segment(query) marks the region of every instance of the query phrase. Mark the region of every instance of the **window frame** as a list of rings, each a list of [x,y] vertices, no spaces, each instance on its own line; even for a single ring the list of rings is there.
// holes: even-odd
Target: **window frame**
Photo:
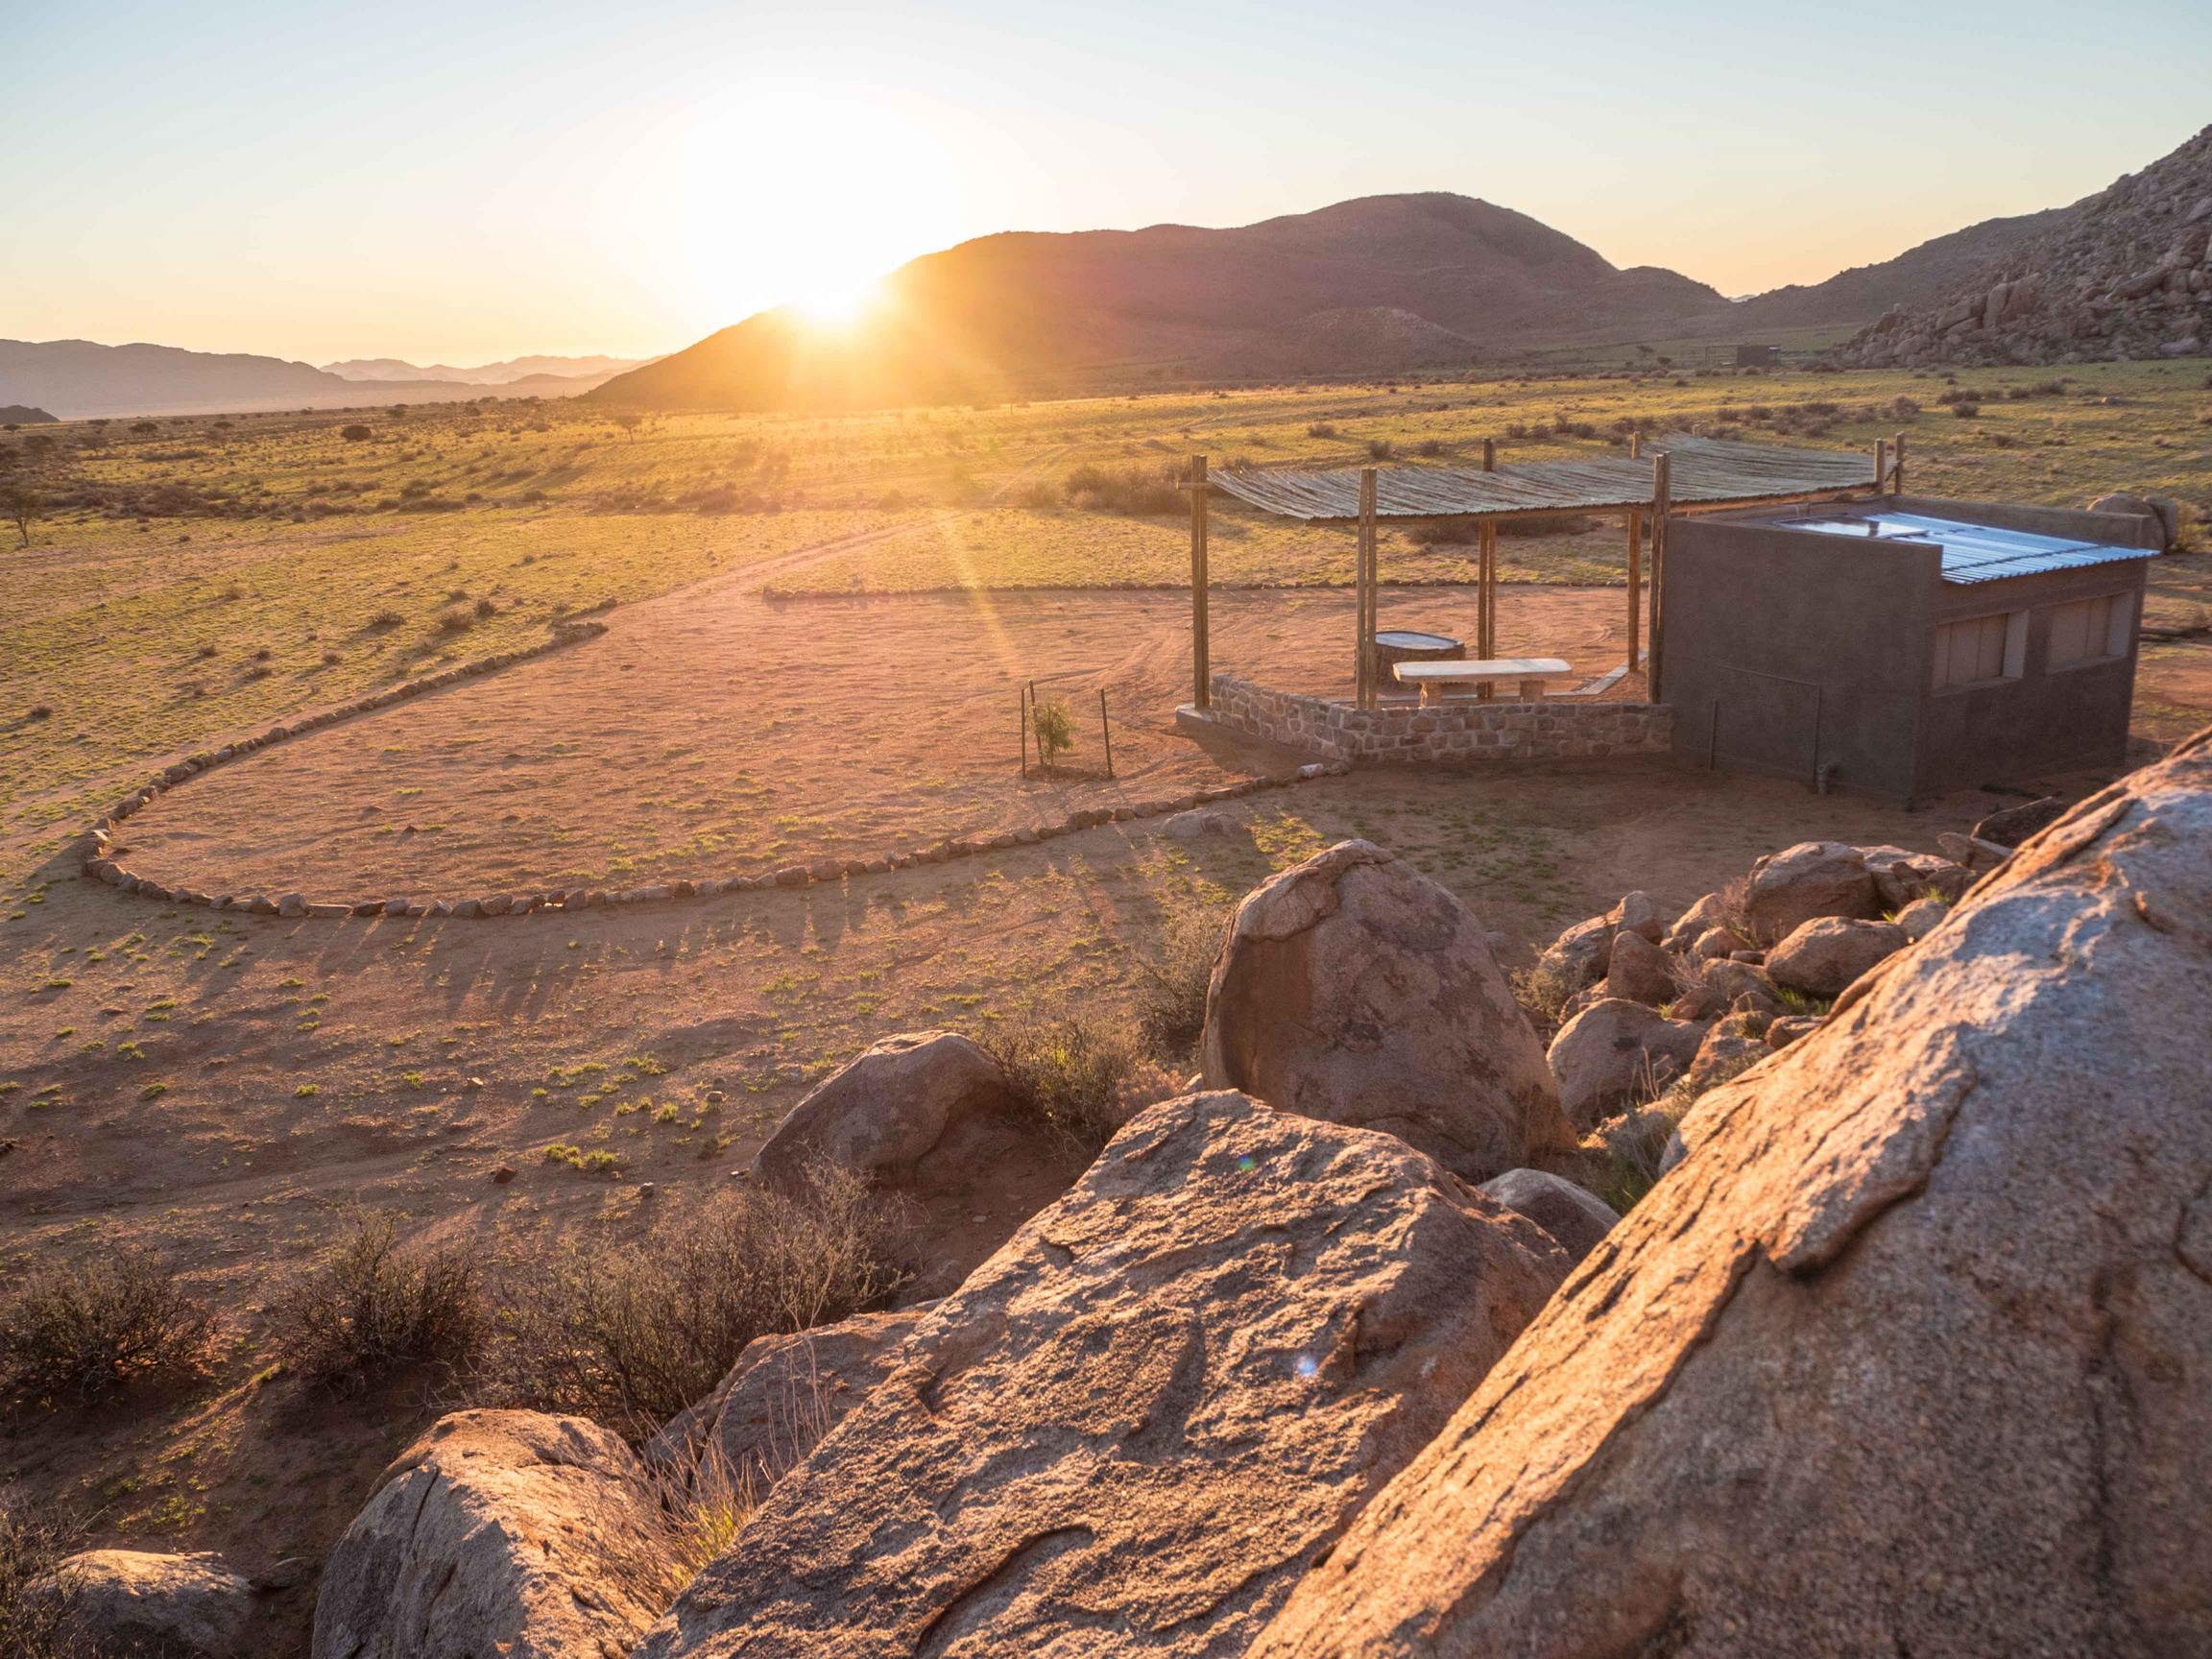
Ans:
[[[2024,677],[2029,613],[2024,608],[1940,618],[1933,623],[1930,647],[1930,695],[1940,696],[2020,682]],[[1946,632],[1953,629],[2002,619],[2006,631],[1999,673],[1967,681],[1949,681],[1938,678],[1947,665]]]
[[[2044,632],[2044,672],[2048,675],[2063,674],[2126,661],[2133,647],[2135,631],[2135,594],[2129,589],[2088,595],[2056,603],[2046,609]],[[2104,652],[2060,662],[2054,657],[2051,629],[2058,613],[2074,608],[2092,606],[2108,600],[2112,608],[2106,621]],[[2116,636],[2124,636],[2120,649],[2112,649]]]

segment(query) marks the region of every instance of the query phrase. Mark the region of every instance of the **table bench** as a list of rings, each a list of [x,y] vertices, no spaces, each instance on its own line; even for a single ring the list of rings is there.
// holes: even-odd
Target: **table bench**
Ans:
[[[1395,664],[1393,673],[1400,684],[1417,686],[1423,705],[1440,702],[1451,688],[1472,686],[1479,691],[1499,680],[1517,680],[1521,702],[1540,701],[1544,696],[1546,679],[1568,676],[1573,672],[1566,661],[1543,658],[1437,661],[1407,661]]]

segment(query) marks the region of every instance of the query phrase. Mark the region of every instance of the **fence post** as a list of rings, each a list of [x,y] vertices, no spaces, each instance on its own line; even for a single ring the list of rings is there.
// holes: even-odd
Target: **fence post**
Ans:
[[[1107,701],[1104,688],[1100,687],[1098,694],[1102,735],[1107,776],[1110,780],[1115,777],[1112,751],[1110,726],[1108,721]]]
[[[1028,775],[1027,756],[1029,729],[1029,715],[1026,689],[1018,685],[1018,717],[1021,751],[1021,775],[1025,780]]]

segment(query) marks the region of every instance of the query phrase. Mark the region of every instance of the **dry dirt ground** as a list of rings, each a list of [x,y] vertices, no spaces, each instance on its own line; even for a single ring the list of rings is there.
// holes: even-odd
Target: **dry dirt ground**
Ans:
[[[246,1571],[327,1551],[378,1469],[440,1405],[428,1389],[343,1402],[308,1395],[270,1367],[269,1297],[357,1206],[402,1212],[411,1232],[499,1239],[550,1225],[613,1238],[667,1223],[736,1169],[808,1085],[880,1034],[939,1024],[979,1032],[1022,1010],[1117,1009],[1170,917],[1226,901],[1338,837],[1362,834],[1404,852],[1506,934],[1516,959],[1632,884],[1677,909],[1771,849],[1815,835],[1921,847],[2016,797],[1969,792],[1914,812],[1648,760],[1328,779],[1231,803],[1236,834],[1183,844],[1147,819],[971,859],[788,892],[495,922],[283,921],[156,905],[80,879],[60,857],[0,892],[0,1274],[106,1241],[145,1241],[175,1257],[228,1321],[222,1359],[203,1388],[78,1415],[17,1415],[0,1423],[0,1483],[91,1512],[105,1541],[222,1551]],[[132,823],[138,863],[162,876],[283,888],[552,883],[571,874],[734,873],[821,853],[881,851],[1238,772],[1250,757],[1208,755],[1168,730],[1188,675],[1182,599],[1142,593],[770,603],[726,581],[617,613],[605,639],[315,735],[196,781]],[[1216,662],[1334,691],[1348,679],[1349,595],[1260,593],[1215,600]],[[1103,685],[1116,714],[1117,781],[1021,782],[1013,760],[1014,686],[1030,678],[1081,711]],[[1511,589],[1503,600],[1501,647],[1558,654],[1593,674],[1621,660],[1621,592]],[[1003,1190],[980,1170],[965,1229],[917,1245],[916,1270],[940,1284],[995,1247],[1050,1190],[1032,1180]],[[1471,593],[1430,589],[1384,595],[1382,622],[1470,632]],[[618,1173],[593,1176],[544,1155],[554,1142],[613,1154]],[[312,1583],[278,1605],[279,1626],[303,1630]]]
[[[1160,593],[1041,592],[838,600],[762,600],[752,577],[709,585],[614,613],[610,636],[514,672],[469,683],[236,763],[165,798],[131,824],[132,866],[172,885],[333,898],[453,897],[516,889],[760,874],[823,857],[860,858],[1064,817],[1070,810],[1170,794],[1244,770],[1176,734],[1173,709],[1190,696],[1188,597]],[[1329,695],[1350,691],[1354,606],[1349,593],[1223,592],[1212,604],[1215,667]],[[1619,664],[1624,652],[1625,604],[1618,590],[1511,588],[1501,603],[1500,649],[1559,656],[1586,678]],[[1025,682],[1070,711],[1076,747],[1051,776],[1022,776],[1019,693]],[[1472,633],[1473,589],[1385,591],[1382,623]],[[1101,692],[1112,735],[1112,781],[1099,723]]]

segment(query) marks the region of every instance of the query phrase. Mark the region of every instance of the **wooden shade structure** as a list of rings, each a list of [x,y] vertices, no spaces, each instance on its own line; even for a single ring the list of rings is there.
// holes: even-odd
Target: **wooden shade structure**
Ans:
[[[1627,458],[1606,456],[1503,467],[1497,465],[1495,441],[1484,440],[1482,468],[1407,468],[1325,470],[1280,469],[1209,471],[1205,456],[1193,456],[1190,475],[1193,602],[1193,687],[1196,708],[1210,704],[1210,649],[1206,610],[1208,497],[1215,489],[1262,511],[1306,522],[1356,527],[1357,634],[1355,682],[1358,705],[1371,707],[1381,691],[1374,652],[1379,592],[1378,543],[1380,524],[1474,518],[1478,535],[1478,658],[1496,656],[1498,522],[1565,513],[1623,513],[1628,526],[1627,627],[1630,667],[1647,648],[1647,696],[1658,702],[1662,687],[1666,524],[1669,515],[1839,498],[1903,488],[1905,439],[1878,443],[1870,463],[1865,452],[1787,448],[1676,434],[1653,442],[1655,453],[1645,460],[1639,434]]]

